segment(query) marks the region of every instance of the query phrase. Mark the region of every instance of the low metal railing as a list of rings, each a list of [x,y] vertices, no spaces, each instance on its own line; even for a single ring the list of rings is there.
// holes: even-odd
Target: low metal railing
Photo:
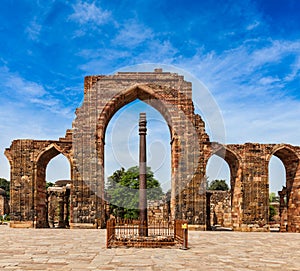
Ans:
[[[181,225],[186,225],[186,222],[182,220],[177,220],[173,222],[159,221],[152,221],[147,225],[138,220],[121,220],[111,219],[107,221],[106,228],[107,233],[106,244],[107,248],[123,246],[130,247],[161,247],[179,245],[183,245],[185,236]],[[146,235],[143,233],[147,232]]]

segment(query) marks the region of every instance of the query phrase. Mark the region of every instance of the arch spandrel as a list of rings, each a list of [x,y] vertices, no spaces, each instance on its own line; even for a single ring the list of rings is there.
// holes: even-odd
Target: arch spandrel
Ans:
[[[37,165],[45,166],[55,157],[60,154],[64,155],[68,160],[70,164],[71,166],[72,164],[72,158],[70,155],[70,153],[72,145],[70,144],[63,143],[64,146],[65,144],[64,148],[61,147],[59,142],[57,143],[50,143],[38,152],[34,161]]]
[[[120,109],[124,106],[137,99],[141,100],[154,108],[163,116],[170,130],[171,138],[172,136],[172,129],[174,121],[172,115],[173,111],[178,109],[178,107],[183,108],[184,111],[188,107],[184,107],[181,105],[176,104],[176,100],[174,99],[174,95],[169,94],[175,90],[165,87],[162,93],[162,86],[157,86],[153,84],[147,84],[141,85],[137,84],[128,89],[119,93],[112,98],[104,107],[99,116],[97,124],[97,134],[98,138],[105,134],[106,129],[107,125],[114,114]],[[183,94],[178,94],[177,97],[181,101],[188,100]],[[194,115],[189,116],[188,113],[183,111],[184,115],[189,118]],[[158,92],[154,91],[158,89]]]
[[[266,146],[267,151],[266,160],[267,161],[269,162],[272,156],[273,155],[274,155],[283,161],[284,160],[288,157],[295,157],[292,159],[296,160],[300,160],[300,154],[299,147],[288,144],[284,144],[283,143],[279,144],[261,144],[265,146]]]

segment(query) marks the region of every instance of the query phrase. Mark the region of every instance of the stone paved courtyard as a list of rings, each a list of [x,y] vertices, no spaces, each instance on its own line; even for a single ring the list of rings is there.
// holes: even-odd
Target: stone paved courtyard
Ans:
[[[1,224],[0,229],[1,238],[0,255],[0,270],[236,270],[240,271],[253,270],[300,270],[300,234],[290,233],[252,233],[230,232],[189,232],[189,250],[171,249],[143,249],[127,248],[105,249],[105,230],[74,230],[52,229],[13,229]]]

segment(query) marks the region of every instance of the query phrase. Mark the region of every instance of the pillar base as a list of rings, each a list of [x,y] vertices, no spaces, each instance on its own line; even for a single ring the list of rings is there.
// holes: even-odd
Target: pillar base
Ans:
[[[96,229],[96,224],[90,223],[70,223],[70,229]]]
[[[34,228],[34,223],[31,221],[10,221],[10,223],[9,224],[11,228]]]

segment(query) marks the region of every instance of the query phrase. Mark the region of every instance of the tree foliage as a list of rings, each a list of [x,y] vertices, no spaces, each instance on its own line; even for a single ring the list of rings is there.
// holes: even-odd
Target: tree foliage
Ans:
[[[269,209],[269,221],[274,221],[274,217],[278,214],[277,213],[276,209],[272,203],[279,202],[279,198],[276,194],[275,192],[271,192],[269,195],[269,204],[270,202]]]
[[[278,214],[277,213],[275,207],[272,205],[270,205],[269,208],[269,221],[274,221],[274,216]]]
[[[276,194],[275,192],[271,192],[269,195],[269,202],[279,202],[279,198]]]
[[[46,182],[46,191],[49,187],[53,187],[54,185],[54,183],[50,182]]]
[[[110,204],[110,210],[112,214],[116,217],[137,219],[139,212],[138,208],[139,196],[139,168],[137,166],[129,168],[126,172],[124,168],[122,168],[120,170],[116,170],[108,179],[106,186],[106,195],[108,200]],[[160,184],[154,177],[154,175],[150,168],[151,167],[147,167],[147,172],[146,176],[147,182],[147,196],[148,200],[156,200],[161,198],[163,194]]]
[[[215,190],[228,191],[229,189],[229,187],[225,180],[214,180],[209,184],[208,189],[209,190]]]
[[[10,182],[3,178],[0,178],[0,189],[1,187],[4,191],[5,189],[6,195],[9,199],[10,195]]]

